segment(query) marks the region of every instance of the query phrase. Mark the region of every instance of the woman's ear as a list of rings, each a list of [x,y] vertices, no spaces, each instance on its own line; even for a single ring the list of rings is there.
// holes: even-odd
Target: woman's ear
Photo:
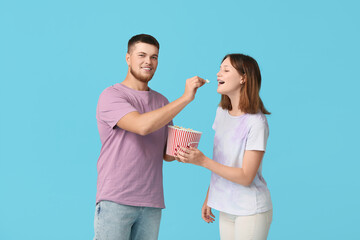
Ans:
[[[240,80],[240,84],[244,84],[245,83],[247,79],[245,74],[241,76]]]

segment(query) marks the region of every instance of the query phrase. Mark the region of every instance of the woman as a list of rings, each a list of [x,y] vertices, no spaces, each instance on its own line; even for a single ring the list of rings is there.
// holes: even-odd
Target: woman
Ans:
[[[217,92],[221,94],[221,101],[217,110],[213,128],[215,132],[213,156],[213,160],[207,157],[199,150],[195,148],[177,148],[177,160],[181,162],[195,164],[206,168],[212,171],[210,186],[207,193],[202,209],[202,218],[208,223],[214,221],[214,216],[211,211],[212,207],[220,212],[219,228],[221,240],[239,239],[243,240],[248,239],[262,240],[267,238],[268,233],[272,219],[272,204],[269,191],[262,175],[262,161],[265,151],[269,130],[265,114],[270,114],[265,108],[259,94],[261,83],[261,76],[258,64],[252,57],[241,54],[229,54],[224,57],[217,75],[218,79],[218,85]]]

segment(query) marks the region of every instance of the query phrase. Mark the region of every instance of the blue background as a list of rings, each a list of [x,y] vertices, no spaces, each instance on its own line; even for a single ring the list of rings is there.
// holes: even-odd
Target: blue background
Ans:
[[[4,1],[0,1],[0,115],[0,192],[1,196],[0,239],[92,239],[97,175],[96,164],[100,149],[95,113],[98,96],[107,87],[123,80],[127,71],[125,57],[128,38],[136,34],[147,33],[156,37],[160,43],[159,67],[149,87],[163,93],[171,102],[183,94],[185,80],[195,75],[207,78],[212,82],[199,90],[195,100],[174,119],[175,124],[203,131],[199,148],[211,158],[214,133],[211,128],[219,98],[216,92],[216,75],[222,58],[226,53],[240,52],[253,56],[259,63],[263,78],[261,97],[272,115],[268,117],[271,132],[262,170],[273,198],[274,216],[268,239],[359,239],[358,217],[360,200],[358,175],[359,159],[357,151],[359,143],[359,66],[360,18],[358,12],[360,5],[357,1],[174,1]],[[166,208],[163,212],[159,239],[218,239],[218,223],[207,224],[201,220],[200,211],[210,179],[210,172],[200,167],[173,162],[164,164],[164,180]]]

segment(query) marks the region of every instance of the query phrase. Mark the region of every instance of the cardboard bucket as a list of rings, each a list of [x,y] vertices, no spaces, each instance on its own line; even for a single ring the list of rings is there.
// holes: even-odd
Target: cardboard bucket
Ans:
[[[197,148],[202,134],[202,132],[192,130],[188,130],[183,128],[179,128],[172,126],[168,125],[168,132],[167,145],[166,154],[168,155],[175,156],[175,149],[178,145],[181,147],[187,147],[189,146]]]

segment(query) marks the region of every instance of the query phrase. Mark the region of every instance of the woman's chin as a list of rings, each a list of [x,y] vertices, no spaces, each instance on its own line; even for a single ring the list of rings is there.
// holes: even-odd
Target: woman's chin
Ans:
[[[218,93],[224,95],[225,95],[224,91],[221,91],[218,87],[217,92]]]

